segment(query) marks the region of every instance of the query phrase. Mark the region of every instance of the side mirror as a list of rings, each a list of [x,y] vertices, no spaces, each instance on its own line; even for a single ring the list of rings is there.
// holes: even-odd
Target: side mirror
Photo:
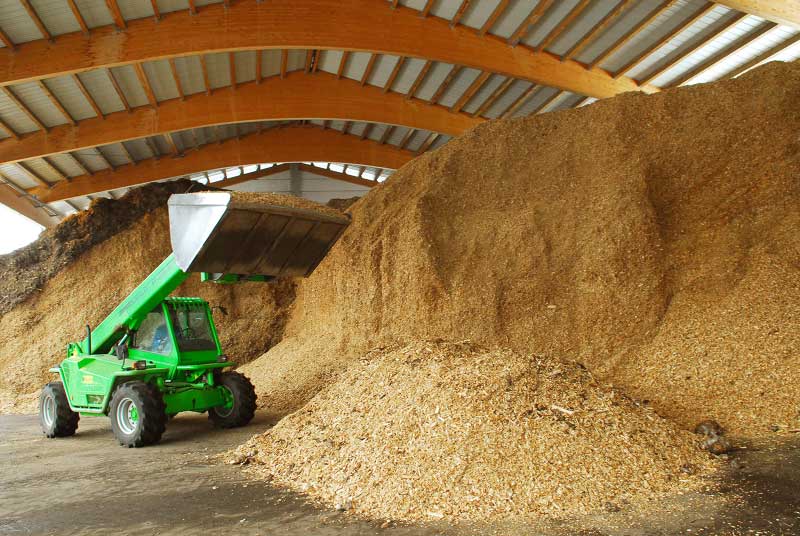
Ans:
[[[117,358],[123,361],[127,359],[129,355],[128,347],[127,344],[119,344],[115,346],[115,351]]]
[[[229,315],[225,307],[220,305],[219,305],[212,307],[212,312],[214,308],[215,309],[219,309],[220,312],[225,316]]]

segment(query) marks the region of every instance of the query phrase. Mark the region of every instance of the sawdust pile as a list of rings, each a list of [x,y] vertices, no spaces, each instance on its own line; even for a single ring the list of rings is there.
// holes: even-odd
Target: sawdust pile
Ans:
[[[171,194],[188,192],[207,187],[188,180],[181,180],[164,183],[151,184],[132,190],[120,200],[97,198],[86,211],[81,211],[67,218],[54,228],[46,229],[36,241],[11,253],[0,256],[0,315],[4,314],[38,290],[52,277],[86,251],[132,225],[145,214],[164,205]]]
[[[559,517],[642,503],[681,490],[698,489],[706,484],[702,476],[713,470],[711,456],[698,450],[697,437],[617,392],[603,388],[580,366],[500,349],[488,350],[469,343],[417,342],[410,345],[371,352],[305,406],[230,455],[230,463],[250,461],[258,473],[330,505],[371,518],[421,522],[440,518],[481,521],[543,515]]]
[[[47,279],[39,290],[0,317],[0,412],[34,412],[39,389],[54,377],[47,369],[63,359],[67,342],[84,338],[84,325],[95,326],[151,272],[170,252],[168,216],[165,205],[168,194],[149,210],[139,211],[133,224],[102,242],[95,244]],[[260,355],[281,339],[288,310],[294,298],[295,284],[292,280],[278,280],[268,283],[243,283],[232,285],[201,283],[198,275],[194,275],[173,294],[204,297],[213,307],[219,305],[225,308],[227,315],[215,308],[214,317],[225,352],[236,362],[243,363]],[[94,214],[82,214],[84,228],[92,229],[114,224],[115,205],[110,205],[111,220],[104,214],[98,223]],[[62,247],[71,247],[54,242],[56,252]],[[57,237],[65,232],[57,227],[54,231]],[[64,225],[72,225],[69,219]]]
[[[650,400],[656,410],[688,428],[710,417],[735,434],[767,434],[772,425],[798,427],[800,397],[800,63],[771,63],[738,79],[647,95],[627,94],[575,110],[483,124],[441,148],[414,160],[352,207],[353,223],[310,279],[300,287],[283,342],[245,369],[255,382],[263,404],[287,413],[302,406],[352,361],[374,347],[421,339],[464,340],[582,362],[598,377],[636,398]]]

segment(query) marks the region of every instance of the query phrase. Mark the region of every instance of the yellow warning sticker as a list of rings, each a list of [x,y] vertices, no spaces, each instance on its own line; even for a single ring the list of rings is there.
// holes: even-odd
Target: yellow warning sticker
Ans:
[[[94,383],[93,378],[93,376],[89,375],[84,375],[82,381],[82,383],[87,384],[92,384]]]

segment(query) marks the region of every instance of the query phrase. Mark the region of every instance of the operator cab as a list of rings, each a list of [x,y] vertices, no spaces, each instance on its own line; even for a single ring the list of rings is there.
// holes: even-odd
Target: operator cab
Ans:
[[[168,298],[147,314],[134,335],[131,347],[134,350],[164,357],[148,357],[158,362],[175,361],[170,364],[183,364],[216,361],[221,352],[217,334],[208,304],[199,298]]]

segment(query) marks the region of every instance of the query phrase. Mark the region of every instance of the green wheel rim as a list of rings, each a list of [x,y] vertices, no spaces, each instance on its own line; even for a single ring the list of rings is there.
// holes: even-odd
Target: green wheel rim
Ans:
[[[215,408],[215,410],[218,416],[224,418],[230,416],[233,411],[234,401],[234,396],[232,392],[229,388],[225,386],[221,386],[223,392],[223,396],[225,400],[224,404]]]

